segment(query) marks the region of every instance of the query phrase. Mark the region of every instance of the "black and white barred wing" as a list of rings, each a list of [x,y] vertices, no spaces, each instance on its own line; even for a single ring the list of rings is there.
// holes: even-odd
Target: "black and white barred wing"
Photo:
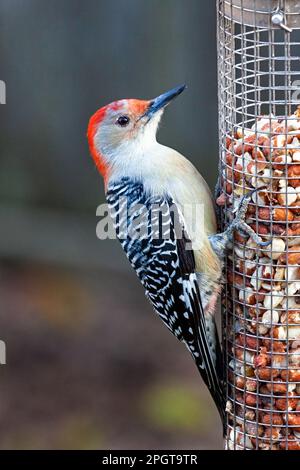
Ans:
[[[178,339],[184,342],[191,353],[207,386],[210,390],[219,408],[223,408],[222,394],[220,389],[221,369],[220,365],[221,353],[213,318],[209,313],[206,319],[202,306],[197,275],[195,271],[195,263],[193,251],[186,246],[190,241],[186,232],[183,219],[172,199],[153,199],[147,209],[151,219],[148,223],[149,230],[147,240],[147,256],[140,270],[139,275],[146,291],[146,295],[150,300],[155,310],[166,325]]]
[[[118,237],[126,254],[142,283],[145,289],[146,294],[158,315],[177,338],[185,343],[192,355],[206,384],[210,391],[220,412],[224,411],[220,381],[221,366],[219,367],[221,356],[217,335],[211,328],[212,316],[206,319],[202,306],[193,251],[186,249],[186,245],[189,241],[184,222],[171,198],[148,197],[141,185],[125,183],[118,186],[118,196],[126,194],[128,206],[126,217],[124,217],[124,204],[118,200],[116,190],[108,192],[108,198],[113,214]],[[126,233],[120,229],[126,219]]]

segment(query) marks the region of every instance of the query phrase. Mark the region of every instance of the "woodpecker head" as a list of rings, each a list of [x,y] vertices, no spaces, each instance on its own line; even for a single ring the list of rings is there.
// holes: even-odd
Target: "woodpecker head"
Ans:
[[[187,87],[185,85],[181,85],[151,100],[123,99],[112,103],[99,109],[90,119],[87,133],[90,151],[98,169],[106,181],[111,169],[115,167],[124,166],[125,161],[133,157],[133,155],[139,155],[142,157],[147,149],[156,142],[156,134],[159,122],[165,107]]]

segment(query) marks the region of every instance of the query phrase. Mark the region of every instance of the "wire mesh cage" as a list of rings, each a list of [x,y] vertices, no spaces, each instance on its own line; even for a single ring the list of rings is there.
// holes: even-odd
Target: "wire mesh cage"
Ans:
[[[252,191],[246,217],[247,223],[269,246],[260,247],[248,236],[236,231],[234,242],[228,254],[225,269],[226,281],[223,299],[223,344],[227,401],[226,410],[226,448],[233,450],[300,450],[300,107],[300,0],[218,0],[219,131],[220,165],[224,229],[230,221],[242,195]]]

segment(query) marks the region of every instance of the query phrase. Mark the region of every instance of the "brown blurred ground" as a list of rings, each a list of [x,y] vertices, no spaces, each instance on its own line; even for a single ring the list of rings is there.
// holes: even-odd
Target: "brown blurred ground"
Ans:
[[[220,427],[216,413],[211,411],[211,402],[184,347],[173,338],[153,314],[134,276],[130,274],[91,272],[53,268],[45,265],[5,263],[0,272],[1,285],[0,290],[1,305],[0,330],[7,344],[7,365],[1,367],[0,412],[0,448],[97,448],[216,448],[220,443]]]

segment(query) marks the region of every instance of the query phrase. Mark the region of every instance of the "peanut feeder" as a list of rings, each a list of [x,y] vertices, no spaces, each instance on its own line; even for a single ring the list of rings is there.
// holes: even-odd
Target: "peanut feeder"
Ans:
[[[233,218],[232,212],[242,195],[255,188],[245,221],[265,240],[270,240],[270,245],[260,248],[242,233],[236,233],[234,243],[228,254],[225,271],[226,282],[223,299],[223,344],[227,401],[226,448],[233,450],[300,450],[300,107],[300,1],[294,0],[277,1],[271,0],[217,0],[218,16],[219,134],[221,188],[225,202],[223,214],[223,229]]]

